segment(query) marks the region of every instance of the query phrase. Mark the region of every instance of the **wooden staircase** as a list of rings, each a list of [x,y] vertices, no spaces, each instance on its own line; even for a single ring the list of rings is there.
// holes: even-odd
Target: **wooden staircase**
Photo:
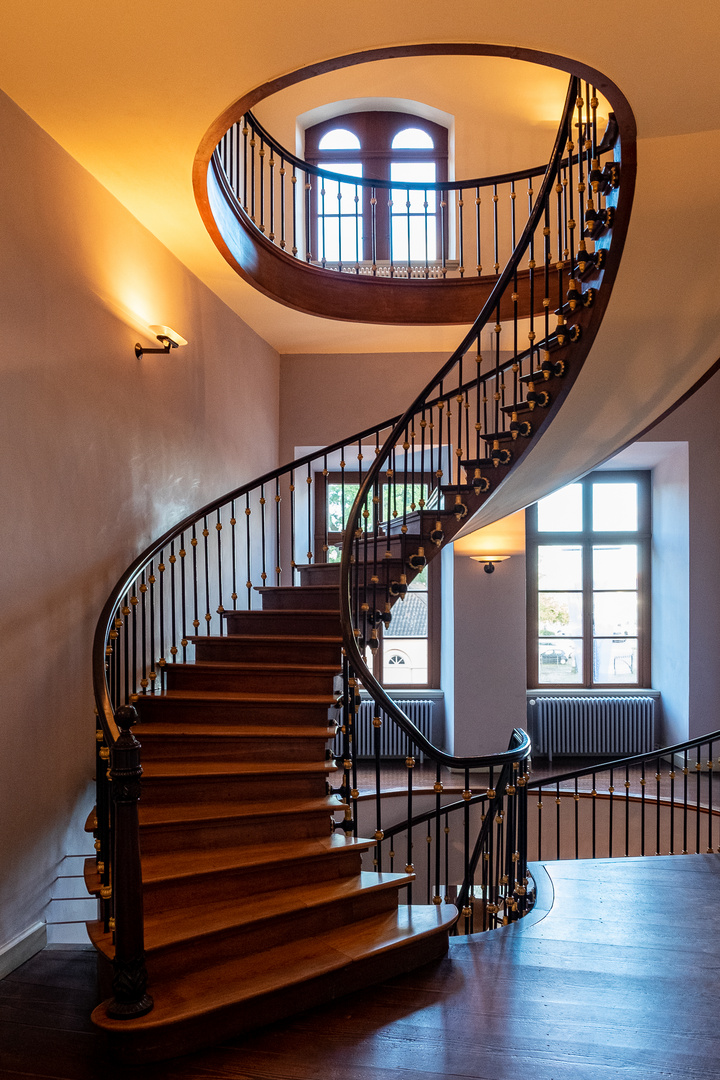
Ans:
[[[111,1019],[104,1001],[93,1013],[93,1022],[110,1034],[113,1052],[127,1063],[157,1060],[188,1052],[418,966],[443,954],[458,911],[453,905],[398,907],[398,890],[412,881],[414,874],[361,872],[361,856],[375,841],[336,833],[335,815],[346,806],[330,785],[336,766],[326,745],[336,732],[327,712],[335,703],[333,681],[342,664],[337,575],[338,566],[316,571],[322,582],[294,588],[261,588],[263,610],[225,613],[227,636],[195,638],[196,663],[168,665],[166,692],[138,697],[144,775],[139,812],[147,971],[154,1007],[147,1015],[130,1020]],[[111,932],[96,922],[89,931],[100,957],[101,981],[108,995],[114,949]],[[90,892],[100,892],[95,860],[88,860],[86,876]]]

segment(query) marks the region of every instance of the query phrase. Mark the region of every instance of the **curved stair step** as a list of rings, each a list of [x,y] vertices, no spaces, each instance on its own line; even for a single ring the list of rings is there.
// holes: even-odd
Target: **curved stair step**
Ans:
[[[261,634],[298,636],[306,632],[312,636],[335,637],[340,634],[340,622],[339,611],[332,611],[325,609],[295,608],[282,610],[224,611],[223,617],[230,634],[239,634],[256,635]]]
[[[92,1014],[93,1023],[110,1034],[111,1048],[123,1063],[141,1063],[188,1052],[297,1012],[299,1000],[306,1009],[396,975],[442,956],[448,949],[448,933],[459,915],[453,904],[427,907],[405,907],[358,922],[350,934],[345,926],[238,959],[228,959],[204,970],[153,984],[154,1009],[137,1020],[115,1021],[107,1016],[105,1001]]]
[[[145,950],[149,977],[154,984],[160,979],[178,975],[232,957],[246,956],[325,931],[347,925],[396,909],[398,889],[412,883],[415,874],[377,874],[365,872],[348,878],[291,887],[249,898],[241,905],[233,899],[151,915],[145,922]],[[95,923],[89,929],[91,940],[109,961],[115,956],[112,935],[104,932],[100,923]]]
[[[242,662],[265,661],[271,655],[285,662],[295,664],[340,664],[342,641],[341,635],[294,634],[281,632],[261,634],[249,633],[233,633],[225,636],[195,637],[189,639],[195,647],[196,662],[205,661]]]
[[[336,698],[331,695],[302,695],[246,693],[227,691],[219,692],[182,690],[138,697],[136,705],[142,721],[179,723],[242,724],[257,726],[265,722],[273,726],[287,726],[294,723],[304,727],[327,723],[328,709],[336,705]],[[138,732],[140,740],[143,728],[139,727]]]
[[[276,663],[255,664],[227,661],[205,661],[193,663],[173,664],[166,667],[167,689],[215,690],[236,690],[244,692],[262,692],[269,689],[280,692],[332,693],[333,681],[340,669],[340,662],[327,665],[295,665]]]
[[[199,804],[215,805],[222,803],[241,805],[262,801],[275,801],[274,793],[281,792],[284,801],[313,798],[318,799],[326,795],[326,784],[339,769],[332,760],[277,762],[218,760],[199,757],[195,759],[189,751],[186,756],[176,761],[149,761],[144,768],[144,779],[141,821],[147,820],[147,815],[160,813],[172,806],[182,807],[189,817]]]
[[[170,721],[164,723],[147,723],[135,729],[142,744],[144,770],[147,776],[148,765],[191,760],[262,762],[282,766],[293,762],[314,761],[319,769],[324,745],[336,735],[336,726],[293,727],[213,725],[188,722],[174,724]]]
[[[335,795],[319,798],[273,799],[270,790],[266,801],[231,802],[226,803],[195,801],[166,806],[147,803],[139,805],[140,841],[143,857],[161,851],[200,849],[206,847],[225,847],[271,841],[280,833],[288,840],[321,837],[330,831],[333,813],[344,810],[345,806]]]

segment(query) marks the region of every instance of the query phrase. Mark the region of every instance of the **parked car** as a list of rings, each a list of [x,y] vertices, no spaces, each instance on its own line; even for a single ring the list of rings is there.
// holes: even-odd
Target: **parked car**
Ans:
[[[541,664],[550,664],[565,665],[571,662],[573,658],[572,648],[563,648],[554,642],[541,645],[539,649],[539,656]]]

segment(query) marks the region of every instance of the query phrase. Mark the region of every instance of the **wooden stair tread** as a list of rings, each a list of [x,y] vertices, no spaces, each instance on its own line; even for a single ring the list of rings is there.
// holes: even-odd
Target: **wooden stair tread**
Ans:
[[[316,584],[312,585],[259,586],[254,589],[259,593],[286,591],[284,592],[294,592],[299,589],[307,593],[314,593],[327,592],[332,590],[332,586],[327,584]],[[336,565],[334,564],[324,564],[327,565]]]
[[[173,912],[164,912],[147,916],[145,920],[145,946],[146,952],[212,935],[230,928],[247,927],[285,916],[299,910],[307,910],[374,892],[401,888],[413,882],[415,874],[401,874],[364,872],[345,878],[281,888],[276,891],[259,894],[238,904],[237,900],[210,903]],[[114,954],[111,933],[104,933],[101,923],[94,923],[90,931],[91,940],[110,960]]]
[[[277,618],[284,618],[290,616],[326,616],[335,613],[332,609],[314,608],[289,608],[285,609],[254,609],[249,611],[241,609],[233,610],[227,609],[221,614],[225,617],[235,615],[248,616],[257,616]],[[311,586],[271,587],[261,587],[266,591],[273,591],[283,588],[294,592],[300,589],[316,589],[327,593],[329,586]]]
[[[337,770],[334,762],[327,760],[300,762],[249,761],[244,762],[200,760],[158,762],[152,761],[143,764],[144,777],[156,779],[183,777],[220,777],[293,775],[314,774],[328,774]]]
[[[295,705],[305,703],[334,705],[337,699],[333,696],[326,694],[299,694],[228,691],[218,691],[181,689],[172,689],[161,693],[144,695],[140,700],[145,701],[162,700],[184,702],[211,702],[215,704],[226,703],[230,705],[240,703],[277,704]]]
[[[144,722],[134,729],[141,742],[146,736],[175,738],[185,736],[198,736],[240,741],[253,738],[281,739],[290,738],[300,738],[330,740],[336,735],[335,729],[325,725],[310,726],[250,725],[231,725],[215,726],[211,724],[195,724],[191,722],[169,720],[165,722]]]
[[[255,672],[272,674],[280,672],[291,674],[303,674],[307,672],[334,676],[340,672],[340,664],[335,665],[307,664],[291,664],[280,662],[264,662],[221,661],[198,660],[192,663],[181,663],[169,665],[167,670],[196,670],[206,673],[224,672],[241,673],[248,673]]]
[[[329,857],[352,848],[361,853],[376,844],[374,839],[346,837],[342,834],[335,833],[327,837],[276,841],[272,843],[245,844],[207,850],[169,852],[144,855],[142,862],[143,884],[171,881],[221,871],[240,870],[258,866],[269,868],[310,858]],[[86,864],[86,880],[88,874],[92,877],[96,863],[92,857]]]
[[[161,980],[153,984],[154,1008],[145,1016],[132,1020],[116,1021],[107,1016],[104,1002],[95,1009],[91,1018],[96,1025],[108,1031],[129,1033],[160,1028],[212,1013],[225,1007],[303,983],[418,940],[449,930],[457,919],[457,910],[452,904],[426,907],[400,907],[395,911],[358,922],[350,928],[346,926],[245,957],[227,960],[201,971],[174,978],[166,984]]]
[[[298,635],[264,634],[260,632],[255,634],[227,634],[223,635],[190,637],[189,641],[194,644],[216,643],[230,641],[241,643],[245,641],[255,641],[260,640],[277,645],[295,643],[302,643],[311,642],[321,644],[335,643],[341,645],[343,640],[341,635]],[[261,614],[268,614],[268,612],[261,612]]]
[[[335,796],[316,798],[274,799],[270,793],[267,800],[252,799],[245,802],[228,800],[218,803],[197,802],[166,805],[154,805],[141,802],[139,808],[140,827],[162,825],[206,826],[214,822],[226,824],[236,820],[261,817],[276,816],[280,819],[296,814],[326,812],[330,814],[344,809],[346,805]],[[277,825],[282,825],[281,819]]]

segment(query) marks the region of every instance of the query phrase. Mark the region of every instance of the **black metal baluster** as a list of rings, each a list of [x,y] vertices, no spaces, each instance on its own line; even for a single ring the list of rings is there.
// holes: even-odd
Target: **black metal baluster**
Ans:
[[[260,523],[261,539],[260,543],[261,549],[261,587],[265,587],[267,583],[267,553],[266,530],[266,509],[265,486],[263,483],[260,488],[260,496],[259,500],[260,510]]]
[[[479,278],[482,274],[481,241],[481,199],[479,185],[475,187],[476,224],[476,269],[477,275]]]
[[[210,625],[211,619],[210,606],[211,602],[210,595],[209,551],[208,537],[209,537],[208,518],[204,516],[202,529],[203,543],[204,580],[205,586],[205,607],[204,620],[206,624],[206,635],[210,636]]]
[[[276,509],[275,518],[275,543],[276,565],[275,570],[276,580],[275,585],[279,587],[282,583],[281,552],[281,501],[279,476],[276,476],[275,485],[275,505]]]
[[[237,521],[235,516],[236,512],[236,506],[234,498],[231,502],[231,515],[230,519],[231,533],[231,562],[232,588],[231,597],[233,604],[233,609],[237,608],[237,554],[236,545],[237,541],[236,530]],[[221,622],[221,633],[225,632]]]
[[[281,231],[280,244],[281,249],[285,251],[286,245],[286,183],[285,179],[287,171],[285,165],[284,157],[281,156],[279,173],[280,179],[280,229]]]
[[[608,791],[610,795],[609,820],[608,849],[608,859],[612,859],[612,839],[613,817],[613,811],[615,788],[613,783],[614,775],[614,770],[610,769],[610,782],[608,786]]]
[[[252,611],[252,594],[251,551],[251,529],[250,520],[252,511],[250,507],[249,492],[246,495],[245,517],[246,519],[246,563],[247,575],[246,579],[247,601],[247,609]]]

